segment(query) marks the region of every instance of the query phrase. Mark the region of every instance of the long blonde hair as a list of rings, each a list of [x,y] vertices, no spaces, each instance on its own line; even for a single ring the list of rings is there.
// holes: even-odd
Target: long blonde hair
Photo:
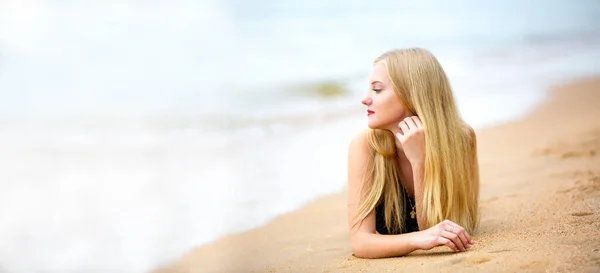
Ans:
[[[406,110],[412,115],[417,115],[425,126],[425,154],[422,209],[417,217],[426,217],[426,229],[446,219],[453,221],[466,229],[469,234],[473,234],[479,223],[478,201],[479,197],[479,174],[476,145],[473,130],[465,125],[456,106],[452,91],[446,75],[438,60],[427,50],[419,48],[388,51],[376,59],[373,63],[383,62],[386,66],[395,92]],[[385,199],[384,213],[386,226],[389,232],[405,231],[404,216],[404,203],[406,196],[403,186],[399,182],[400,169],[396,154],[395,137],[389,130],[374,129],[369,132],[369,144],[373,160],[366,170],[361,189],[361,195],[364,199],[357,212],[354,225],[360,222]]]

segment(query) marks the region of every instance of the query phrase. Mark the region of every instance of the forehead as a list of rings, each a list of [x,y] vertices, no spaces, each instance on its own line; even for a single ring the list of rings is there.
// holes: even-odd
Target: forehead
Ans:
[[[389,75],[386,66],[383,62],[378,62],[373,66],[370,77],[370,82],[379,81],[385,84],[389,82]]]

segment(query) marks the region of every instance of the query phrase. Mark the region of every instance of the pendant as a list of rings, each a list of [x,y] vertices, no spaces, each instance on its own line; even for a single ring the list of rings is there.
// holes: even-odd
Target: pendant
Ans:
[[[413,209],[410,213],[410,215],[411,219],[415,219],[416,215],[416,213]]]

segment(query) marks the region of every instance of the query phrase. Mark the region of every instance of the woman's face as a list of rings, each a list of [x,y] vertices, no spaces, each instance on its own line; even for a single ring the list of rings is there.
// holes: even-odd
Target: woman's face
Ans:
[[[361,103],[367,106],[368,122],[369,129],[385,129],[392,130],[393,128],[397,128],[399,122],[407,116],[407,112],[404,108],[394,90],[393,89],[387,69],[383,62],[378,62],[373,68],[370,77],[370,89]]]

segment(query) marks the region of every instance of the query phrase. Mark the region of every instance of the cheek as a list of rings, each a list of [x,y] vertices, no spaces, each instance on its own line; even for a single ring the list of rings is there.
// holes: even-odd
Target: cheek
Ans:
[[[397,99],[393,93],[392,96],[381,97],[375,102],[375,107],[376,113],[374,117],[369,120],[369,126],[372,128],[388,128],[401,120],[404,114],[404,109],[401,103]]]
[[[401,103],[402,102],[399,102],[395,96],[386,101],[385,110],[386,115],[389,119],[393,120],[400,119],[404,116],[405,110]]]

